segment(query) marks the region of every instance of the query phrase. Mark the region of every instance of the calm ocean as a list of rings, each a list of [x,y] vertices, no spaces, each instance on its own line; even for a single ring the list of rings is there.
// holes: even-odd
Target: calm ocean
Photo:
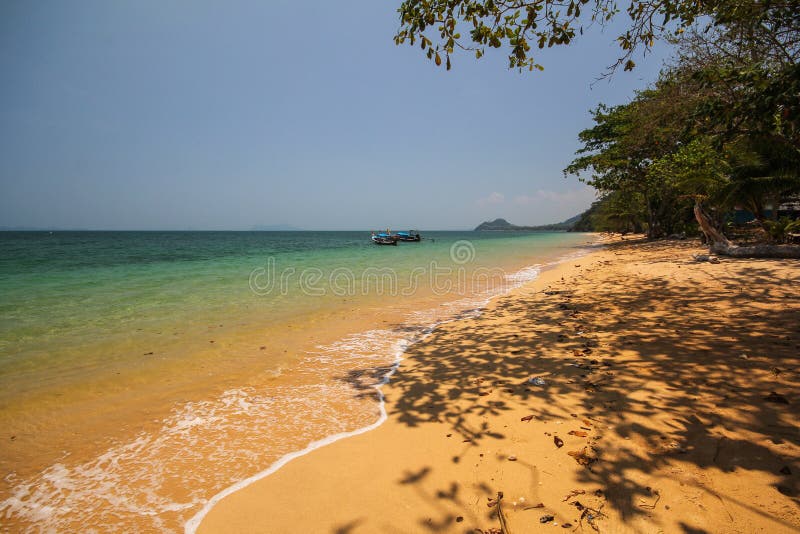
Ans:
[[[389,247],[372,245],[364,232],[0,232],[0,424],[6,433],[0,437],[0,522],[2,531],[178,531],[214,495],[230,485],[265,470],[283,456],[333,434],[353,431],[376,421],[379,411],[378,399],[359,394],[364,385],[375,385],[397,361],[405,347],[424,336],[433,324],[476,311],[487,299],[535,278],[541,266],[575,254],[591,237],[584,234],[439,232],[422,232],[425,241]]]

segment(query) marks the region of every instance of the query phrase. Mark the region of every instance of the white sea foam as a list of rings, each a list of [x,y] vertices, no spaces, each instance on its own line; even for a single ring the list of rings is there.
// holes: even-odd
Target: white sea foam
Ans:
[[[518,288],[521,285],[534,280],[541,274],[541,265],[537,264],[532,266],[526,267],[512,274],[506,276],[507,280],[517,285]]]
[[[271,465],[268,469],[233,484],[211,498],[204,505],[185,525],[185,533],[195,533],[202,520],[213,507],[224,498],[272,474],[294,459],[305,455],[315,450],[345,438],[356,436],[372,430],[380,426],[387,418],[384,395],[381,390],[381,386],[385,385],[398,368],[407,344],[404,339],[396,344],[394,363],[388,372],[384,374],[379,383],[373,386],[377,392],[379,403],[379,418],[371,424],[353,431],[338,433],[310,443],[304,449],[287,454]],[[334,345],[340,348],[344,345],[351,346],[371,346],[364,339],[374,339],[380,331],[372,331],[361,337],[354,337]],[[336,350],[331,346],[327,351]]]

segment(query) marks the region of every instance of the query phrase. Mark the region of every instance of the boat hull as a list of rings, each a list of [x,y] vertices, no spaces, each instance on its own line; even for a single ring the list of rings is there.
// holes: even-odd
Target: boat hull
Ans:
[[[396,246],[397,244],[397,240],[390,238],[381,238],[373,237],[372,240],[374,244],[379,245],[383,245]]]

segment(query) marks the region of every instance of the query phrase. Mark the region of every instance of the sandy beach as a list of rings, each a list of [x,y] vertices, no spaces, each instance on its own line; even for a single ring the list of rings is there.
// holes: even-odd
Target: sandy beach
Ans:
[[[383,386],[388,420],[375,430],[331,444],[292,461],[277,472],[221,500],[203,519],[198,532],[344,533],[373,532],[528,532],[573,530],[588,532],[800,532],[800,438],[796,407],[800,399],[800,272],[796,260],[721,260],[717,263],[694,263],[692,254],[704,252],[698,241],[633,242],[628,239],[544,272],[536,281],[490,303],[480,317],[447,323],[410,349],[388,385]],[[356,382],[369,368],[340,379]],[[372,387],[363,389],[363,395],[376,396]]]

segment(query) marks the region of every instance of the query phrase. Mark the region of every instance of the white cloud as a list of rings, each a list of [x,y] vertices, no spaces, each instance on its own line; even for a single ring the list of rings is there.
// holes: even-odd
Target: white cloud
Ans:
[[[542,206],[552,204],[567,207],[589,205],[595,198],[595,190],[587,186],[581,188],[564,191],[538,190],[530,194],[519,195],[514,197],[513,203],[520,206]]]
[[[482,206],[489,205],[495,205],[502,204],[505,200],[505,196],[501,193],[497,192],[493,192],[486,197],[485,197],[478,200],[478,204]]]

